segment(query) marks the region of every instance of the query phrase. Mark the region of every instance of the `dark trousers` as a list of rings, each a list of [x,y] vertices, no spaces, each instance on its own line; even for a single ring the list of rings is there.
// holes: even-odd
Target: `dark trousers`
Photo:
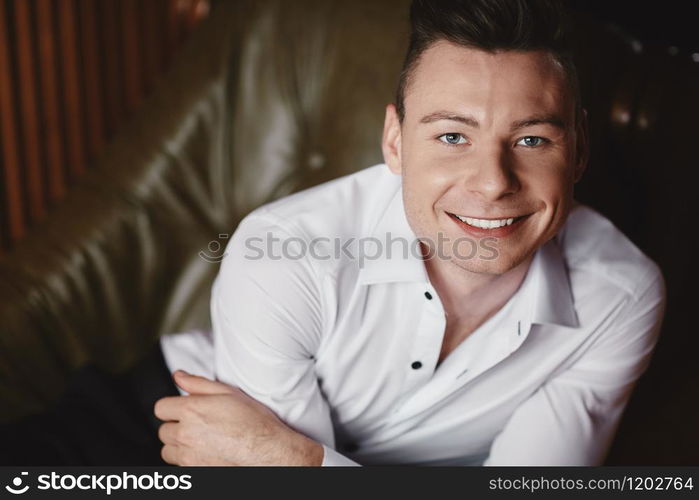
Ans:
[[[153,405],[162,397],[179,394],[164,359],[158,342],[146,357],[127,373],[113,376],[92,365],[85,366],[74,374],[57,404],[47,411],[7,424],[0,424],[0,465],[167,465],[159,455],[162,445],[157,436],[158,428],[161,423],[153,414]]]

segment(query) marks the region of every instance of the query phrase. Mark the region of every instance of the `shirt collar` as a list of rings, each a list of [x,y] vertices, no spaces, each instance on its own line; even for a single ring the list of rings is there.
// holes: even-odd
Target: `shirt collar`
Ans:
[[[382,243],[383,248],[378,257],[364,260],[359,276],[360,284],[372,284],[394,282],[418,282],[429,283],[429,278],[422,258],[419,252],[417,238],[408,223],[403,202],[401,185],[398,181],[385,211],[381,214],[371,236]],[[557,240],[553,238],[538,249],[535,253],[526,276],[516,295],[525,298],[527,311],[522,311],[530,317],[528,323],[555,324],[577,328],[578,322],[566,264]]]
[[[532,303],[532,323],[549,324],[556,324],[576,328],[579,324],[574,305],[574,301],[569,279],[568,271],[557,238],[553,238],[537,250],[532,261],[528,274],[531,274],[534,291]]]
[[[428,283],[429,279],[421,256],[417,238],[408,223],[404,208],[400,178],[396,176],[397,181],[395,190],[391,196],[388,206],[380,216],[371,236],[382,245],[382,249],[376,258],[365,259],[359,275],[360,282],[364,284],[370,284],[392,282],[409,282],[414,281]]]

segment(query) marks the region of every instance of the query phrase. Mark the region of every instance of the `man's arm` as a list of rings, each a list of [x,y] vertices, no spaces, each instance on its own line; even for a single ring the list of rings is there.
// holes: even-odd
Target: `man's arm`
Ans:
[[[323,296],[321,272],[307,251],[300,259],[299,230],[289,231],[289,222],[280,220],[271,214],[260,216],[248,217],[240,224],[227,248],[212,294],[211,310],[215,352],[215,375],[219,381],[236,386],[271,410],[288,426],[323,445],[324,451],[323,465],[358,465],[334,450],[334,434],[328,405],[320,389],[314,367],[316,353],[320,345],[323,326]],[[296,237],[296,244],[286,245],[287,255],[281,255],[282,240]],[[279,239],[271,254],[267,245],[270,234]]]
[[[187,395],[161,398],[156,404],[154,410],[159,419],[166,421],[159,428],[158,435],[163,444],[161,455],[165,462],[176,465],[296,465],[307,466],[322,465],[323,449],[320,444],[292,430],[267,408],[237,388],[202,376],[191,375],[179,369],[173,373],[176,384],[185,391]]]
[[[657,340],[664,311],[665,291],[663,279],[659,271],[654,270],[636,299],[630,299],[616,321],[589,349],[574,365],[542,386],[515,411],[503,430],[494,440],[489,457],[483,465],[601,465],[605,458],[624,410],[637,380],[646,369]]]

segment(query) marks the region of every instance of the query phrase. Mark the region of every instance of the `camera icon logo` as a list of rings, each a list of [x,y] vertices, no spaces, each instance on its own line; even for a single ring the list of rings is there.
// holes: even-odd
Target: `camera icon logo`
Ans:
[[[20,476],[15,477],[12,481],[12,485],[6,485],[5,487],[7,491],[13,494],[23,494],[29,489],[29,485],[25,485],[24,487],[21,487],[23,480],[22,476],[27,476],[29,472],[21,472]]]
[[[208,247],[210,254],[203,250],[198,253],[199,257],[205,261],[209,263],[216,264],[221,262],[227,255],[222,246],[217,240],[213,240],[209,242]],[[219,239],[228,239],[229,235],[225,233],[218,234]]]

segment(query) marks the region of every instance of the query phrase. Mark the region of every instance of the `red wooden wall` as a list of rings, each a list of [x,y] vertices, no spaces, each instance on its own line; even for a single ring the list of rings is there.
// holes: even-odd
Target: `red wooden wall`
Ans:
[[[151,90],[157,78],[167,67],[180,45],[199,20],[208,15],[209,0],[0,0],[0,253],[22,237],[33,223],[45,217],[52,205],[63,197],[70,186],[90,165],[91,161]]]

